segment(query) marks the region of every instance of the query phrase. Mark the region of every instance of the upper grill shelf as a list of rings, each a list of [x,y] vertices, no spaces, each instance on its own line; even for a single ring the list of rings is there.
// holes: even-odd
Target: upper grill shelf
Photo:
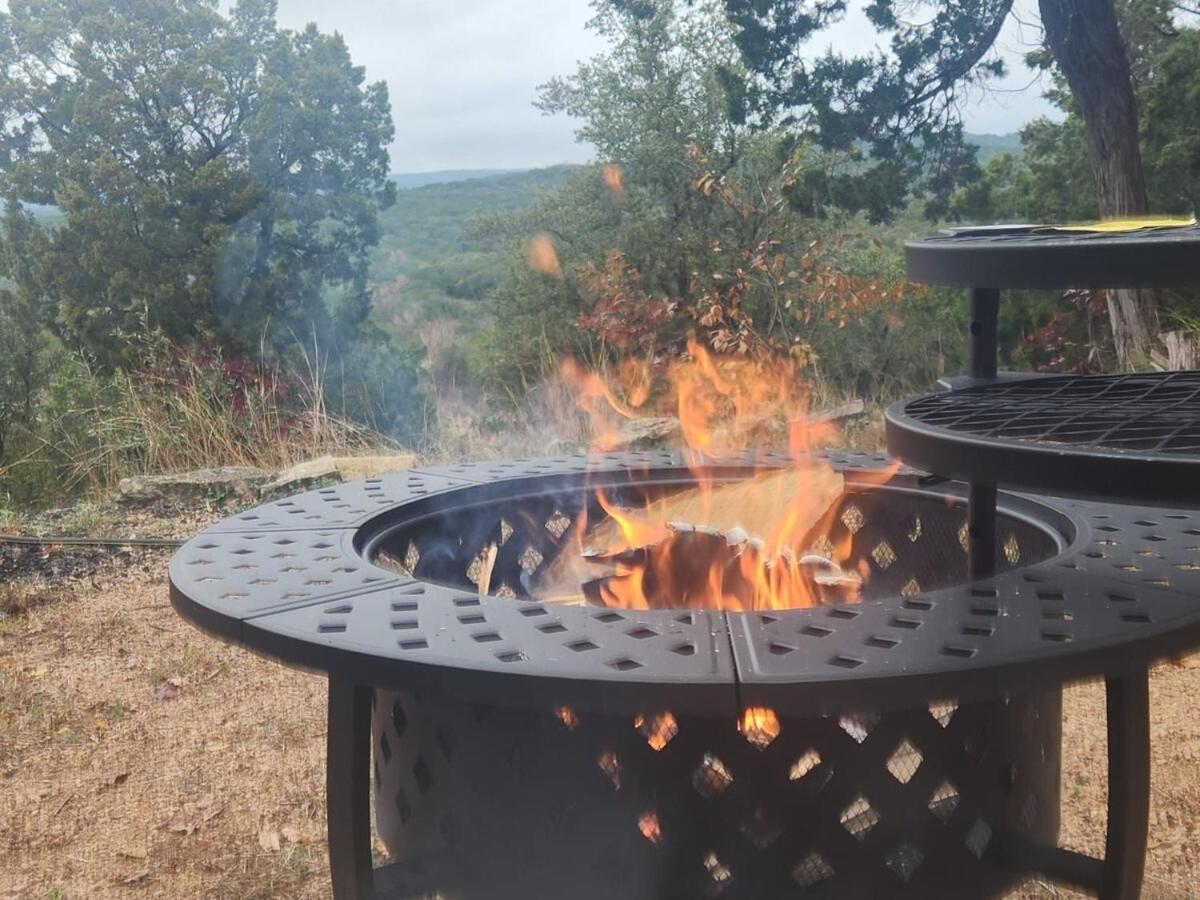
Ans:
[[[1200,371],[1097,376],[1044,376],[1015,381],[1004,380],[955,391],[936,393],[892,404],[885,417],[889,450],[913,466],[949,477],[1092,499],[1200,507]]]
[[[1147,287],[1176,288],[1200,286],[1200,226],[1148,228],[1125,232],[1092,232],[1062,231],[1040,226],[1004,226],[1000,227],[953,229],[906,244],[908,278],[918,282],[1002,289],[1045,289]]]

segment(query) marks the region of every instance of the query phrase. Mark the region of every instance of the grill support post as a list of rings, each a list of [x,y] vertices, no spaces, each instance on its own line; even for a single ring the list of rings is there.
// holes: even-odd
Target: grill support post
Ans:
[[[997,339],[1000,292],[995,288],[971,287],[968,291],[968,376],[973,380],[995,379],[997,372]]]
[[[971,287],[968,291],[968,377],[974,382],[994,379],[997,374],[997,341],[1000,292],[993,288]],[[997,488],[995,484],[973,484],[969,485],[968,504],[968,575],[971,580],[990,577],[995,574],[995,531]]]
[[[997,489],[995,485],[969,484],[967,520],[968,530],[968,578],[972,581],[993,576],[995,572],[996,554],[996,531]]]
[[[337,900],[372,900],[376,897],[371,854],[370,787],[371,689],[331,674],[328,683],[326,784],[328,840],[333,897]]]
[[[1150,780],[1150,752],[1148,672],[1144,669],[1136,673],[1108,679],[1106,683],[1108,754],[1108,812],[1104,867],[1099,896],[1101,900],[1136,900],[1141,892],[1147,844]]]

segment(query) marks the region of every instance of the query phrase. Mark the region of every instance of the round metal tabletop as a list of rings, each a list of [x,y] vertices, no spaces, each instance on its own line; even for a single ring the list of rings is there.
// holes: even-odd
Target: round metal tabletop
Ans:
[[[906,243],[907,276],[914,282],[1008,289],[1120,288],[1124,287],[1179,288],[1200,286],[1200,225],[1182,227],[1150,228],[1124,232],[1061,231],[1047,226],[1005,226],[953,229]]]
[[[889,450],[905,463],[952,478],[1098,500],[1200,507],[1200,371],[1180,372],[1085,376],[1034,376],[1021,380],[1005,380],[896,402],[884,413]]]
[[[375,567],[363,553],[370,536],[399,522],[417,523],[512,496],[691,478],[674,452],[649,451],[600,457],[524,460],[433,468],[312,491],[237,515],[202,532],[178,551],[170,565],[171,602],[183,616],[212,633],[287,662],[382,687],[412,689],[433,686],[473,700],[524,705],[558,703],[613,712],[662,708],[725,715],[759,703],[789,714],[819,714],[858,707],[885,708],[950,697],[962,700],[1131,670],[1200,644],[1200,513],[1000,495],[1000,513],[1040,529],[1053,540],[1049,557],[1029,565],[1010,558],[1011,568],[985,580],[843,605],[749,613],[682,610],[622,610],[475,594]],[[848,489],[936,493],[959,508],[961,489],[905,472],[874,488],[884,457],[851,453],[830,458],[846,475]],[[761,454],[708,463],[719,478],[738,479],[761,467],[787,465],[784,455]]]

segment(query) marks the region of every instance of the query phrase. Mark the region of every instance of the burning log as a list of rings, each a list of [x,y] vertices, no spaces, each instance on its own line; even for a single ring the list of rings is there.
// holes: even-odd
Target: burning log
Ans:
[[[586,535],[587,548],[581,554],[565,550],[534,587],[536,595],[549,602],[590,602],[608,605],[651,605],[724,608],[754,608],[762,604],[764,593],[789,595],[799,605],[856,597],[861,581],[856,574],[843,572],[838,563],[819,555],[797,555],[796,550],[810,546],[844,493],[844,478],[827,467],[813,464],[737,483],[689,489],[658,500],[641,510],[610,510],[610,515]]]

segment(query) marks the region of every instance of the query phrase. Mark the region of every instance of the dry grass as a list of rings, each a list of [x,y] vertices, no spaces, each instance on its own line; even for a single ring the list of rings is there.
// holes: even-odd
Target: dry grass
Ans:
[[[500,406],[486,398],[452,388],[440,388],[434,391],[431,405],[437,424],[426,431],[437,439],[420,448],[421,458],[435,463],[515,457],[545,456],[583,452],[588,445],[589,433],[586,417],[581,413],[575,393],[559,379],[549,378],[510,403]]]
[[[134,896],[217,898],[322,898],[328,895],[323,823],[324,682],[199,636],[169,609],[163,575],[130,577],[114,571],[53,604],[34,607],[0,630],[0,858],[0,898],[100,898]]]
[[[143,370],[100,377],[81,367],[77,373],[78,386],[45,409],[40,427],[26,436],[33,448],[0,470],[0,479],[26,471],[29,478],[51,469],[63,486],[77,494],[82,487],[93,497],[105,495],[122,477],[232,465],[254,466],[272,471],[323,455],[355,455],[394,451],[397,444],[374,430],[336,414],[327,399],[323,363],[314,357],[304,378],[286,374],[276,365],[241,356],[228,361],[215,349],[188,351],[166,348],[158,360],[147,362]]]
[[[178,618],[166,604],[165,553],[149,575],[115,570],[82,582],[50,603],[32,606],[0,628],[0,860],[0,899],[161,897],[318,900],[329,896],[323,816],[324,682],[203,637]],[[1159,667],[1152,677],[1154,760],[1146,900],[1190,900],[1200,893],[1200,732],[1193,715],[1200,674],[1194,660]],[[1063,839],[1066,845],[1097,854],[1103,843],[1105,741],[1102,688],[1089,684],[1067,691],[1064,722]],[[1049,885],[1030,884],[1013,897],[1044,899],[1081,896]]]
[[[35,608],[50,602],[55,597],[51,587],[39,580],[24,580],[11,582],[0,583],[0,628],[4,628],[4,623],[7,618],[23,616]]]
[[[194,361],[184,360],[169,382],[150,383],[144,378],[122,377],[118,383],[122,394],[117,417],[99,425],[109,440],[102,440],[97,451],[78,462],[82,470],[110,485],[123,475],[181,471],[224,465],[248,465],[274,471],[324,454],[345,455],[375,451],[391,443],[370,429],[349,422],[329,411],[319,369],[307,381],[296,382],[288,399],[276,387],[284,377],[278,369],[263,366],[244,392],[236,393],[213,383],[214,373]]]

